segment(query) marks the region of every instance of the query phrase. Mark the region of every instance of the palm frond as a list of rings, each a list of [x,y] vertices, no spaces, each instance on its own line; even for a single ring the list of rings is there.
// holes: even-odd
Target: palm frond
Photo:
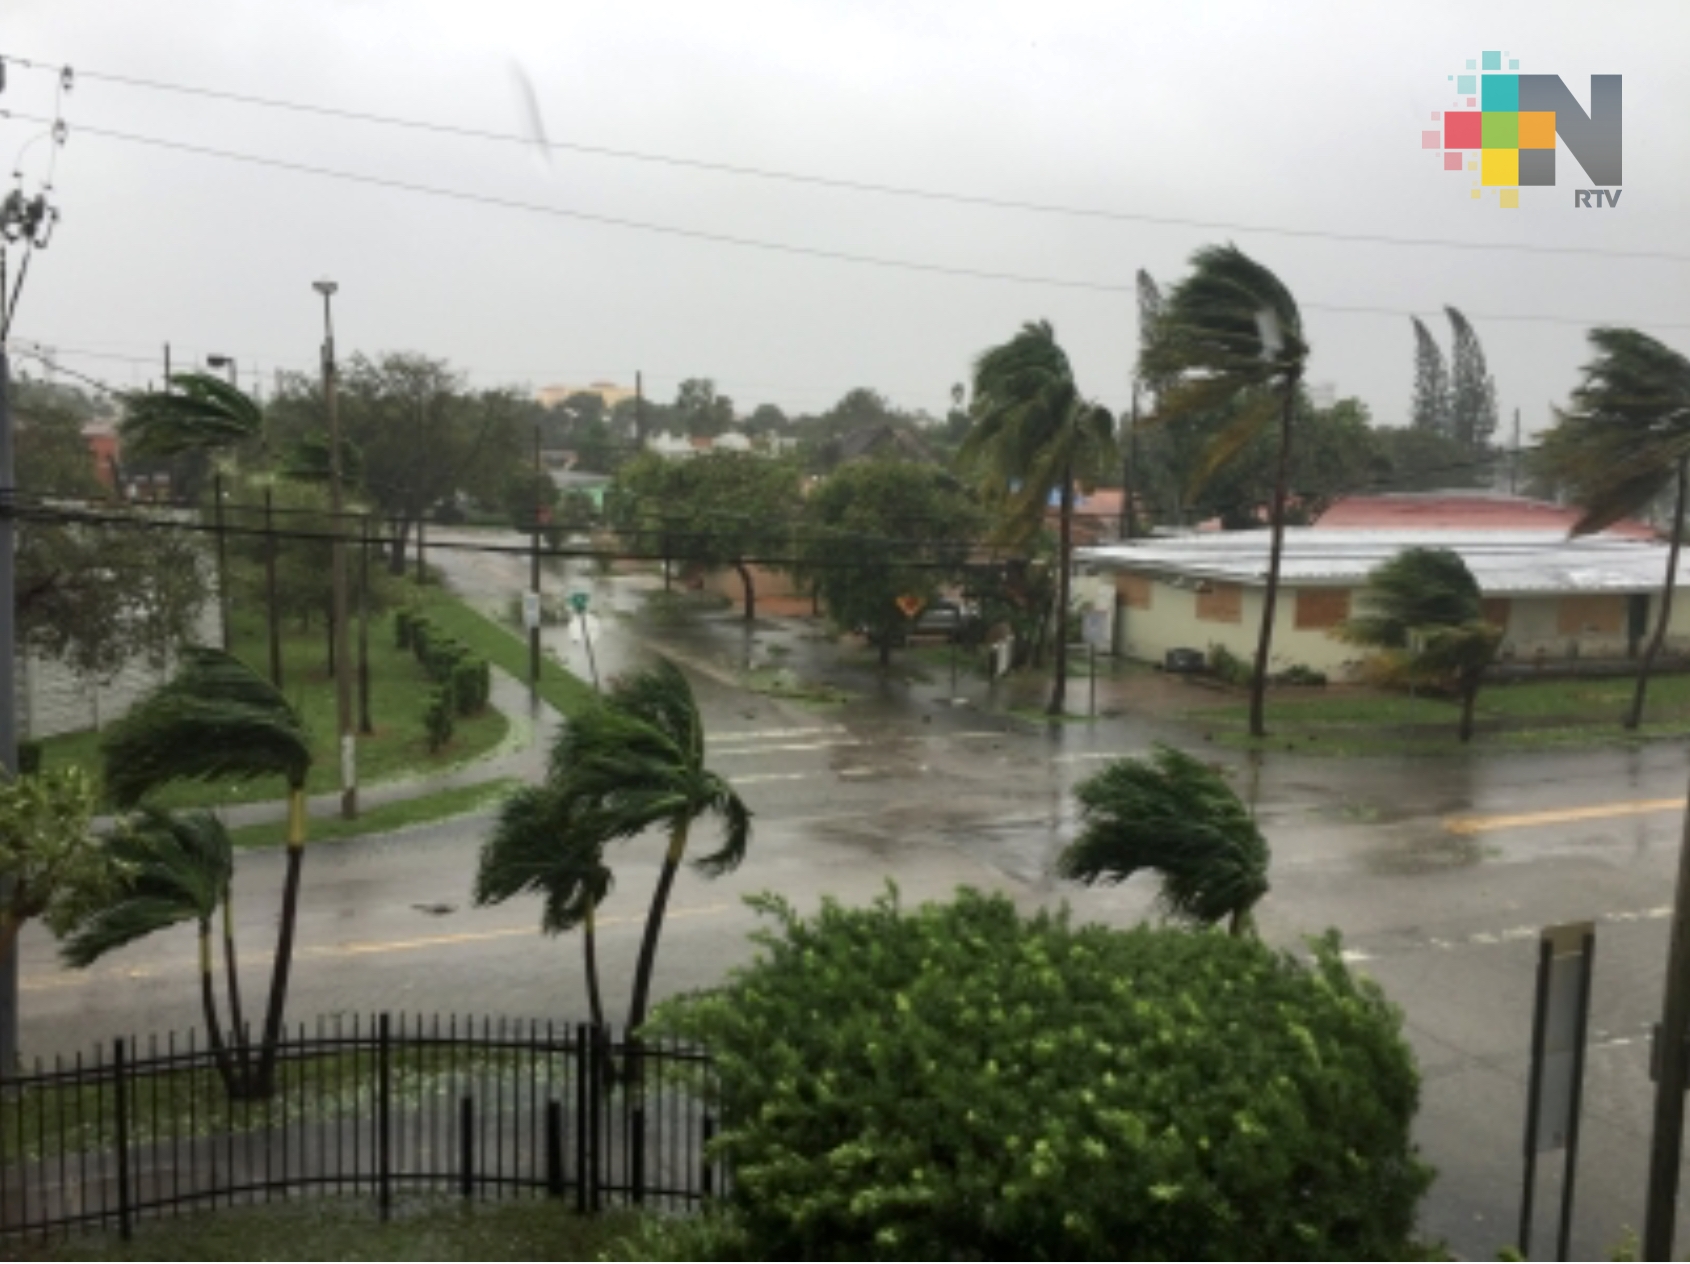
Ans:
[[[603,842],[582,829],[569,801],[552,787],[528,787],[514,792],[501,806],[493,834],[483,843],[473,890],[474,903],[481,906],[500,903],[521,893],[542,894],[542,930],[548,934],[559,934],[574,928],[610,893],[614,876],[603,860]]]
[[[106,842],[113,858],[127,874],[116,898],[77,926],[60,947],[63,959],[72,967],[83,968],[113,951],[182,921],[208,922],[225,899],[233,869],[233,848],[225,827],[212,812],[194,811],[175,814],[150,807],[112,831]]]
[[[157,787],[176,780],[214,780],[226,777],[282,776],[292,788],[303,785],[312,761],[310,739],[297,712],[274,687],[233,655],[206,647],[188,647],[176,676],[144,699],[108,731],[101,744],[106,789],[118,806],[132,806]]]
[[[126,450],[137,456],[175,456],[183,453],[235,446],[262,433],[262,413],[254,400],[220,378],[206,373],[173,374],[169,380],[177,390],[138,392],[125,397],[126,413],[118,428]]]
[[[1084,828],[1057,860],[1058,875],[1088,884],[1119,882],[1146,868],[1161,875],[1160,901],[1166,913],[1179,919],[1207,925],[1250,909],[1267,891],[1268,845],[1245,807],[1218,773],[1185,753],[1158,743],[1149,760],[1127,758],[1111,764],[1076,788]]]
[[[1236,417],[1225,426],[1205,447],[1190,479],[1187,494],[1196,497],[1217,470],[1230,462],[1262,434],[1275,418],[1279,409],[1278,402],[1264,392],[1257,392],[1250,395]]]

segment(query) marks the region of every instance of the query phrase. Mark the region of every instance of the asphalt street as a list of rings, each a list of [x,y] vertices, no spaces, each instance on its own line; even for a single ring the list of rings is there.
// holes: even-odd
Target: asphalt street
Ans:
[[[1526,1081],[1539,928],[1593,919],[1597,943],[1574,1256],[1605,1256],[1625,1226],[1641,1223],[1650,1122],[1647,1033],[1657,1014],[1690,751],[1665,742],[1632,750],[1400,760],[1321,760],[1212,751],[1256,809],[1273,849],[1273,889],[1258,913],[1263,937],[1290,950],[1331,926],[1341,930],[1349,958],[1400,1006],[1423,1072],[1419,1141],[1440,1175],[1425,1208],[1424,1228],[1466,1256],[1486,1258],[1514,1239],[1519,1208]],[[739,786],[755,812],[755,838],[741,871],[712,882],[688,872],[676,886],[656,971],[659,996],[710,986],[753,953],[745,894],[774,890],[805,909],[828,897],[858,904],[896,884],[906,902],[945,897],[960,884],[1005,892],[1027,909],[1067,901],[1081,918],[1126,926],[1153,915],[1150,881],[1091,891],[1053,881],[1049,862],[1073,829],[1071,786],[1106,760],[1173,736],[1202,749],[1200,736],[1128,715],[1051,727],[995,712],[985,683],[893,678],[841,707],[813,708],[749,693],[733,683],[733,669],[784,634],[763,624],[749,636],[725,619],[666,640],[692,676],[709,724],[709,760]],[[470,884],[486,814],[371,840],[313,845],[307,863],[290,1012],[299,1017],[384,1009],[578,1019],[586,1012],[577,943],[541,937],[534,901],[478,910],[469,903]],[[193,932],[186,928],[131,948],[84,973],[59,968],[50,939],[32,930],[22,942],[25,1055],[68,1052],[125,1032],[188,1028],[198,1021]],[[607,1003],[622,1010],[661,842],[654,837],[626,843],[601,927]],[[236,897],[249,996],[256,994],[272,943],[282,857],[261,851],[241,858]],[[618,671],[647,653],[634,586],[598,576],[547,580],[592,592],[600,670]],[[472,598],[500,605],[527,580],[522,558],[458,558],[439,548],[432,556]],[[1552,1251],[1562,1155],[1542,1161],[1536,1256]],[[554,628],[547,648],[584,672],[584,648]],[[805,652],[795,639],[779,662]]]

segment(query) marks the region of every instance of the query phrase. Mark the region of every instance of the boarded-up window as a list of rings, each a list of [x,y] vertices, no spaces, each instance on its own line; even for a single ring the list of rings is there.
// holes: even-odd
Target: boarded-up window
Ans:
[[[1558,630],[1561,635],[1575,636],[1587,634],[1621,635],[1625,626],[1625,599],[1623,595],[1604,595],[1568,595],[1560,598],[1558,604]]]
[[[1117,591],[1126,607],[1141,609],[1149,609],[1152,603],[1153,582],[1148,577],[1134,574],[1121,574],[1116,577]]]
[[[1350,594],[1348,589],[1305,588],[1297,590],[1294,626],[1298,629],[1322,630],[1333,628],[1348,618],[1350,609]]]
[[[1230,623],[1240,623],[1242,619],[1242,587],[1230,584],[1211,584],[1205,589],[1199,589],[1196,596],[1196,618],[1203,621]]]
[[[1511,601],[1507,598],[1486,598],[1481,601],[1481,619],[1501,629],[1507,629],[1511,612]]]

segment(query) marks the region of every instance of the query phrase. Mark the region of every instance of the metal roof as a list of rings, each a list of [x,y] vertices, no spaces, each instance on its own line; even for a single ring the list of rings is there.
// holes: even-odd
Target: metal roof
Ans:
[[[1364,582],[1369,571],[1404,548],[1415,546],[1452,549],[1464,559],[1484,592],[1499,595],[1578,592],[1626,593],[1659,591],[1664,577],[1668,548],[1662,544],[1613,536],[1569,538],[1563,532],[1538,530],[1464,532],[1445,529],[1382,530],[1286,528],[1281,566],[1281,583],[1314,587],[1343,586]],[[1104,569],[1183,576],[1249,585],[1265,584],[1271,532],[1265,529],[1147,540],[1075,549],[1076,561]]]

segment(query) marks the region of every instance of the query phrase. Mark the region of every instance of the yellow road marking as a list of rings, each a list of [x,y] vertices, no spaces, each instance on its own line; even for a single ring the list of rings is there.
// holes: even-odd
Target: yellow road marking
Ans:
[[[1445,818],[1444,827],[1450,833],[1464,835],[1499,830],[1683,810],[1686,806],[1685,798],[1624,801],[1529,813]]]
[[[346,942],[342,944],[302,948],[297,955],[304,957],[333,957],[373,955],[536,935],[539,929],[531,923],[518,927],[389,941]],[[171,965],[162,970],[147,968],[129,968],[94,974],[84,971],[55,975],[24,976],[19,985],[22,991],[36,991],[77,986],[92,981],[149,978],[161,973],[189,973],[188,968]],[[735,906],[727,904],[671,910],[666,914],[665,921],[718,914]],[[629,925],[643,925],[645,918],[643,914],[602,918],[597,921],[597,929]]]

